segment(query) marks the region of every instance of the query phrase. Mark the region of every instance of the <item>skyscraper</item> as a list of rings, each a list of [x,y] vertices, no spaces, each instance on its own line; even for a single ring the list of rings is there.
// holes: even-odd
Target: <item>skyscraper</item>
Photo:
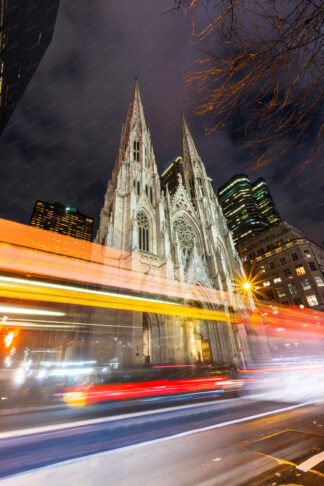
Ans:
[[[0,124],[0,134],[3,130],[39,64],[51,41],[60,0],[0,0]]]
[[[182,157],[178,156],[168,167],[162,174],[160,178],[161,184],[161,189],[165,191],[167,187],[171,196],[176,190],[178,185],[179,178],[178,173],[183,177],[183,170]]]
[[[220,203],[223,209],[227,224],[232,233],[234,241],[237,246],[244,240],[255,236],[280,222],[280,218],[266,183],[264,179],[259,178],[253,184],[245,174],[237,174],[219,188],[218,192]]]
[[[280,223],[281,220],[278,212],[265,180],[262,178],[258,178],[252,185],[252,189],[260,214],[262,218],[268,225],[270,227]]]
[[[73,237],[90,241],[92,240],[94,219],[83,214],[74,208],[64,206],[56,202],[52,203],[37,200],[31,218],[30,225],[43,229],[51,231]]]

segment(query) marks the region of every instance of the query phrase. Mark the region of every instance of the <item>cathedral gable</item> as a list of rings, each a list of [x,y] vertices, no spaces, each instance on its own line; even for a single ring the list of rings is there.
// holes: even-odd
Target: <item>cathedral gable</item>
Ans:
[[[184,210],[186,211],[193,216],[195,216],[195,209],[189,197],[187,192],[184,187],[182,183],[182,178],[180,174],[179,173],[178,179],[179,177],[179,183],[176,191],[172,197],[171,200],[171,209],[173,214],[177,212],[179,210]]]
[[[194,245],[189,258],[188,265],[186,273],[187,277],[186,281],[195,285],[198,282],[202,283],[206,287],[213,287],[213,283],[209,277],[206,270],[206,265],[199,253],[198,253],[196,245]]]

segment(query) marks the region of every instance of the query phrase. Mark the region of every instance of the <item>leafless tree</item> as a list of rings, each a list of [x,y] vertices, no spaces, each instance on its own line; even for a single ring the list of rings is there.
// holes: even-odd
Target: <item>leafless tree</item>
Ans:
[[[226,127],[231,129],[239,141],[252,152],[255,162],[254,167],[260,167],[288,152],[293,147],[303,148],[306,160],[295,169],[300,171],[312,160],[320,156],[324,129],[323,117],[324,89],[323,71],[324,67],[324,0],[175,0],[175,8],[192,17],[194,39],[198,42],[201,54],[193,70],[187,77],[187,82],[196,82],[201,97],[195,111],[201,115],[212,115],[213,122],[209,131],[215,131]]]

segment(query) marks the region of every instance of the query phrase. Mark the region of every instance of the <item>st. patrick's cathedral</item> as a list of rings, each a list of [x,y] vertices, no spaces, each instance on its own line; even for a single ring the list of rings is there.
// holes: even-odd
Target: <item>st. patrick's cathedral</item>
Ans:
[[[222,322],[194,319],[135,312],[126,314],[119,310],[116,316],[116,331],[120,324],[128,323],[128,334],[121,330],[127,326],[120,326],[118,341],[132,343],[128,350],[121,350],[117,360],[133,364],[150,363],[187,363],[199,361],[222,362],[235,361],[239,363],[250,362],[252,350],[250,334],[245,327],[231,322],[229,308],[235,309],[237,297],[234,290],[234,279],[243,275],[243,268],[221,209],[184,117],[182,117],[182,158],[177,162],[181,167],[170,189],[167,183],[162,186],[156,162],[150,134],[145,118],[138,84],[136,80],[126,120],[122,128],[120,143],[115,164],[105,197],[96,238],[96,243],[121,250],[134,256],[132,269],[171,281],[185,282],[197,286],[217,289],[230,299],[230,306],[215,304],[215,308],[222,308],[228,319]],[[247,305],[252,310],[253,301],[250,295]]]

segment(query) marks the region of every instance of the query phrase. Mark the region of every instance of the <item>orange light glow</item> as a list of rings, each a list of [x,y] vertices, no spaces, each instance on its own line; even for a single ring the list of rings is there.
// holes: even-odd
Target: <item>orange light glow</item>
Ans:
[[[11,346],[11,345],[15,336],[14,332],[12,331],[11,331],[4,337],[5,347],[8,348]]]

